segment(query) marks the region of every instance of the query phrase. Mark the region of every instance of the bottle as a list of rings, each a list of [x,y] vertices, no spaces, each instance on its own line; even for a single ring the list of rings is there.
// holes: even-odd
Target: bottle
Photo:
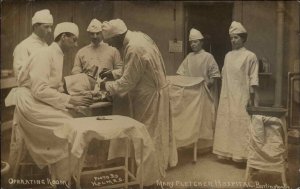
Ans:
[[[96,78],[98,71],[99,67],[98,69],[98,66],[93,66],[92,70],[90,73],[89,71],[87,75],[91,77],[96,80],[98,78]]]
[[[265,73],[269,73],[270,71],[270,65],[267,58],[263,57],[261,61],[262,61],[263,66],[263,70]]]

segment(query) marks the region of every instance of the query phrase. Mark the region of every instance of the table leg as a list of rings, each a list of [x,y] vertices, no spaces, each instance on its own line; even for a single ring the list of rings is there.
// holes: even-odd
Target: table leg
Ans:
[[[144,148],[143,143],[143,139],[141,139],[141,157],[140,172],[140,189],[143,189],[143,164],[144,166],[143,159],[143,146]]]
[[[129,140],[130,139],[126,138],[126,147],[125,162],[125,188],[127,189],[128,187],[128,166],[129,152]]]
[[[193,163],[196,163],[197,161],[197,142],[198,142],[197,140],[194,144],[193,153]]]

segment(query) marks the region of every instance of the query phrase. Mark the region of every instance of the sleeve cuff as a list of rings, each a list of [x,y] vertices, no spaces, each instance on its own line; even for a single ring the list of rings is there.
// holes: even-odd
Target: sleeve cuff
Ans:
[[[68,107],[70,104],[69,103],[71,96],[64,93],[62,93],[62,102],[64,103],[62,103],[64,107]]]
[[[257,81],[250,81],[250,86],[259,86],[259,82]]]
[[[105,89],[112,95],[116,94],[115,93],[112,86],[113,82],[114,81],[109,81],[105,83]]]
[[[117,70],[112,70],[112,73],[113,77],[115,80],[120,78],[122,75],[121,71],[122,73],[122,69],[115,69]]]

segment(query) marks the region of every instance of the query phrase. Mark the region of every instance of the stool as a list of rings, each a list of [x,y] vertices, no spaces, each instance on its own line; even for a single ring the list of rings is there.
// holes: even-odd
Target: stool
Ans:
[[[132,185],[139,184],[140,189],[144,188],[143,187],[143,139],[141,139],[141,147],[142,145],[141,152],[141,159],[140,172],[141,172],[139,180],[137,180],[137,177],[132,173],[133,171],[133,166],[131,166],[131,171],[129,168],[129,163],[130,143],[130,139],[126,138],[125,137],[125,141],[126,149],[125,154],[124,165],[115,167],[99,169],[83,171],[81,170],[84,159],[83,158],[81,162],[78,163],[82,164],[78,166],[79,168],[77,175],[78,175],[78,178],[76,178],[76,188],[79,189],[81,188],[80,181],[80,176],[85,175],[97,173],[106,172],[118,170],[123,170],[125,176],[124,181],[125,179],[124,183],[108,185],[106,186],[99,186],[96,188],[117,188],[124,187],[127,189],[129,185]],[[86,156],[87,150],[86,148],[83,155],[84,158]],[[129,177],[130,177],[134,180],[133,181],[129,181]]]
[[[21,168],[21,166],[26,165],[34,166],[37,165],[33,162],[22,162],[22,155],[23,157],[24,153],[28,153],[25,156],[28,154],[30,156],[28,152],[24,143],[23,141],[20,151],[19,151],[16,159],[16,163],[15,166],[13,170],[13,178],[17,178],[19,175],[19,171]],[[48,165],[48,171],[51,176],[51,179],[54,180],[56,179],[54,175],[52,174],[51,173],[50,165]],[[54,188],[56,188],[55,185]],[[25,158],[26,160],[26,157]]]
[[[194,143],[193,148],[193,163],[196,163],[197,161],[197,146],[198,140]]]

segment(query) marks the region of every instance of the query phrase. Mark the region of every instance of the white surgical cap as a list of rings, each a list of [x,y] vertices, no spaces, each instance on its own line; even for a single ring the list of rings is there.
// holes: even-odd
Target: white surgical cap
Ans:
[[[87,29],[88,32],[92,32],[96,33],[102,31],[102,24],[99,20],[95,19],[93,19],[90,23]]]
[[[246,29],[245,29],[241,23],[234,21],[231,23],[230,29],[229,27],[229,34],[234,34],[247,33]]]
[[[195,40],[199,40],[204,38],[200,31],[197,30],[193,28],[190,30],[189,41]]]
[[[79,35],[79,31],[78,27],[75,23],[67,22],[62,22],[64,23],[60,23],[56,25],[54,32],[54,40],[59,34],[67,32],[74,34],[77,38]]]
[[[44,9],[44,10],[37,11],[32,18],[32,25],[36,24],[37,23],[53,24],[53,18],[48,9]]]
[[[116,19],[109,21],[105,21],[102,26],[102,32],[104,39],[108,39],[121,34],[125,33],[127,30],[127,28],[124,22],[120,19]]]

